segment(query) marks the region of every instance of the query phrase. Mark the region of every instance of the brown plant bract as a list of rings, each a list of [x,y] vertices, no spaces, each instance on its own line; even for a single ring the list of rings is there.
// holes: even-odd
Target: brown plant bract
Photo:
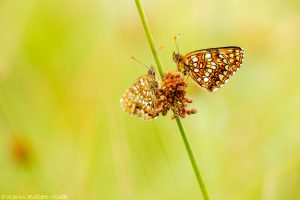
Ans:
[[[170,109],[171,110],[175,113],[174,114],[171,119],[181,118],[185,118],[187,114],[188,115],[194,114],[197,113],[197,109],[187,109],[187,107],[188,103],[192,103],[192,99],[190,98],[185,97],[186,91],[186,89],[188,85],[183,75],[179,72],[167,72],[163,78],[163,80],[161,85],[162,86],[157,89],[156,97],[157,95],[157,105],[158,109],[156,111],[157,113],[161,113],[164,117]]]

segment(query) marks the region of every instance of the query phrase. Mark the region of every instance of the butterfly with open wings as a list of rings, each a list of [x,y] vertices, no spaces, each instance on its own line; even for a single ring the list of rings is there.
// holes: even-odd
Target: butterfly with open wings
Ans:
[[[235,46],[229,46],[227,47],[213,48],[198,50],[189,53],[185,55],[178,54],[178,51],[173,53],[173,60],[176,62],[178,70],[184,74],[191,76],[194,81],[201,87],[208,89],[210,91],[214,91],[223,86],[229,79],[240,67],[243,61],[244,55],[244,51],[242,48]]]

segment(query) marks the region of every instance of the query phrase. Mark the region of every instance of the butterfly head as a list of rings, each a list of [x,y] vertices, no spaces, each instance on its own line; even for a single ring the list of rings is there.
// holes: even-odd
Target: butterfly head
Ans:
[[[155,69],[153,65],[151,65],[148,71],[148,74],[153,78],[155,78],[155,73],[156,75]]]
[[[149,80],[150,85],[149,85],[151,89],[155,89],[158,88],[158,82],[155,76],[156,74],[156,73],[155,69],[153,65],[151,65],[148,71],[148,75],[149,77],[148,82]]]
[[[173,53],[173,58],[174,62],[176,62],[177,67],[180,72],[184,73],[186,70],[185,71],[185,66],[184,62],[185,62],[184,58],[181,54],[174,52]]]
[[[174,62],[178,63],[180,59],[181,56],[178,52],[177,54],[174,50],[173,54],[173,58]]]

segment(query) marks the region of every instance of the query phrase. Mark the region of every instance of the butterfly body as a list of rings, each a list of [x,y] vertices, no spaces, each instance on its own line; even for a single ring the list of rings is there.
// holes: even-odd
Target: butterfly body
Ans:
[[[122,107],[125,112],[127,112],[133,116],[135,116],[141,118],[145,120],[150,120],[154,119],[159,115],[154,111],[157,107],[156,102],[156,90],[159,86],[158,81],[155,76],[155,72],[154,67],[151,67],[148,71],[148,73],[143,75],[136,80],[123,94],[120,100],[121,107]]]
[[[214,91],[219,88],[223,86],[234,73],[238,70],[241,65],[243,61],[244,56],[244,52],[242,48],[233,46],[225,47],[205,49],[194,51],[185,55],[182,55],[178,53],[173,52],[173,60],[176,62],[178,70],[185,75],[190,75],[195,82],[201,87],[208,89],[210,91]]]

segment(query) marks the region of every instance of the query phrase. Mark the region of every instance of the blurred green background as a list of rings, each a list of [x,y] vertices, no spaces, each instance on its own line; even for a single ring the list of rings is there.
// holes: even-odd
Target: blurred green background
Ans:
[[[194,200],[202,198],[175,121],[170,120],[171,115],[149,122],[131,117],[120,108],[119,97],[138,77],[146,72],[146,68],[131,60],[132,55],[149,65],[155,64],[133,0],[53,0],[49,1],[35,0],[0,0],[0,194],[50,194],[65,195],[70,199],[178,200]],[[243,66],[223,88],[212,94],[199,88],[190,81],[188,95],[194,99],[192,106],[197,109],[198,113],[183,120],[186,130],[212,199],[225,200],[251,200],[256,199],[271,200],[300,199],[300,69],[298,60],[300,52],[300,1],[268,0],[230,0],[224,1],[180,0],[150,1],[143,0],[143,4],[157,47],[165,45],[160,54],[165,70],[175,70],[175,65],[172,60],[172,53],[175,48],[173,36],[181,32],[181,54],[198,49],[234,45],[243,47],[246,53]]]

